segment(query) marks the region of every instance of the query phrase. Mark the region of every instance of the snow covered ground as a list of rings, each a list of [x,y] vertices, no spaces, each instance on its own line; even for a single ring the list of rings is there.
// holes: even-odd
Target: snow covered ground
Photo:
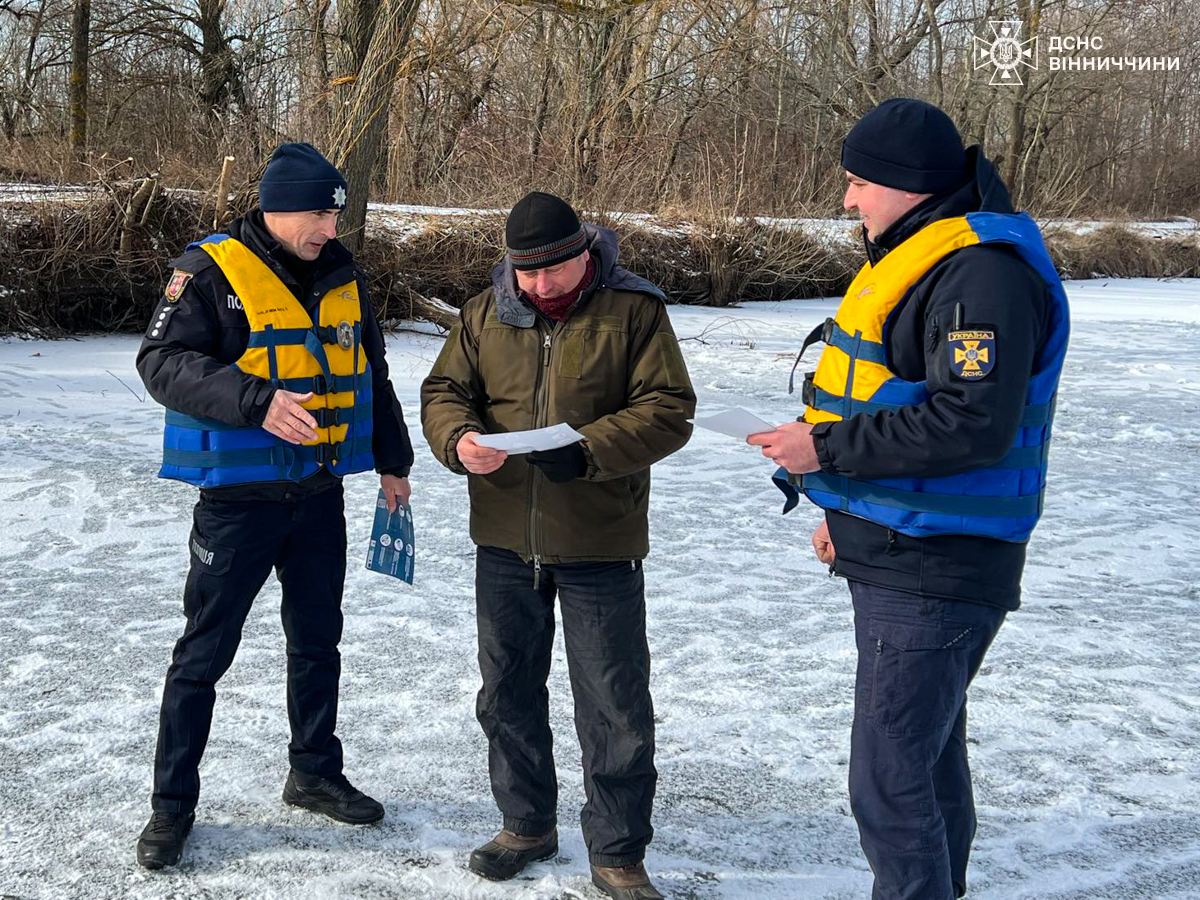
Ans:
[[[134,839],[146,819],[158,701],[172,643],[183,626],[180,598],[194,490],[155,478],[162,410],[146,399],[133,367],[136,337],[0,343],[0,895],[28,898],[594,898],[577,820],[583,790],[560,638],[550,687],[561,784],[561,855],[508,885],[481,882],[464,869],[468,851],[499,825],[487,784],[484,740],[472,714],[477,681],[466,484],[437,466],[416,428],[418,387],[440,347],[436,335],[402,333],[389,341],[393,377],[419,446],[414,481],[419,548],[415,588],[363,569],[376,483],[364,475],[347,482],[351,547],[340,727],[350,778],[385,803],[389,815],[380,828],[354,829],[283,807],[279,795],[286,772],[285,658],[274,583],[258,599],[233,668],[220,687],[197,824],[180,870],[150,874],[134,865]],[[973,899],[1200,898],[1200,503],[1200,282],[1113,281],[1072,282],[1075,330],[1062,391],[1046,518],[1032,541],[1023,609],[1009,617],[972,692],[973,757],[981,822],[971,873]],[[656,467],[652,510],[653,554],[646,567],[661,777],[648,866],[672,898],[862,898],[871,883],[845,799],[853,658],[850,603],[843,583],[828,579],[808,548],[813,510],[781,517],[768,463],[733,440],[701,431],[682,452]],[[828,301],[671,310],[682,344],[705,412],[737,405],[782,422],[798,411],[785,389],[792,354],[807,331],[834,308]]]

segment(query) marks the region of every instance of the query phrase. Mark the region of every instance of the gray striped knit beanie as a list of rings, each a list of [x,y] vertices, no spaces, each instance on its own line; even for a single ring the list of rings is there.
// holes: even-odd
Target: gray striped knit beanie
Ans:
[[[562,199],[548,193],[533,191],[522,198],[511,210],[506,223],[506,244],[513,269],[530,270],[550,267],[580,255],[586,248],[586,235],[573,208]]]

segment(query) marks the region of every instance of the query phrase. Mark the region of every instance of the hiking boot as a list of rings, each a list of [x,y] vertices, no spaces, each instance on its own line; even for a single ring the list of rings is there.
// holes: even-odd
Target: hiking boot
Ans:
[[[154,812],[149,821],[142,831],[137,842],[136,853],[138,863],[145,868],[155,870],[178,865],[180,861],[185,841],[194,823],[194,813],[182,813]]]
[[[342,774],[328,777],[301,774],[291,770],[284,786],[282,797],[286,804],[319,813],[343,823],[364,825],[377,823],[384,818],[385,810],[381,804],[354,788]]]
[[[554,829],[542,836],[522,836],[507,830],[501,830],[495,838],[472,852],[469,861],[469,869],[474,873],[490,880],[498,881],[510,879],[519,873],[530,863],[552,858],[558,854],[558,832]]]
[[[639,862],[631,865],[616,867],[606,867],[591,865],[592,883],[613,900],[664,900],[663,895],[652,885],[643,864]]]

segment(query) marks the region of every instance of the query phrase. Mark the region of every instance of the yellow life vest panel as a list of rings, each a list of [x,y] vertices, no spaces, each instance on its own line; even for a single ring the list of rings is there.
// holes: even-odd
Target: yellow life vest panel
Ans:
[[[887,369],[886,326],[891,315],[921,278],[950,253],[982,243],[1008,245],[1044,279],[1051,295],[1050,334],[1039,350],[1026,392],[1025,409],[1012,446],[1002,459],[984,468],[942,477],[862,481],[821,471],[799,476],[799,487],[816,505],[853,514],[909,535],[970,534],[1012,541],[1025,541],[1041,515],[1055,398],[1069,335],[1069,315],[1066,294],[1034,221],[1026,214],[975,212],[930,223],[892,250],[876,264],[866,263],[852,282],[835,316],[806,338],[805,347],[819,339],[826,343],[815,372],[805,378],[803,397],[806,407],[803,419],[812,424],[842,420],[857,415],[889,414],[905,406],[919,405],[930,398],[924,382],[907,382]],[[985,373],[994,349],[994,333],[961,331],[949,334],[962,369]],[[773,478],[788,498],[785,513],[797,503],[796,478],[781,469]]]
[[[371,469],[371,381],[366,356],[361,347],[362,325],[361,305],[356,279],[329,289],[319,301],[317,323],[287,287],[257,255],[238,240],[220,234],[198,244],[218,264],[241,303],[251,329],[245,352],[233,365],[241,371],[270,381],[282,389],[314,395],[302,404],[317,419],[317,438],[297,447],[259,428],[237,428],[168,411],[162,475],[206,487],[255,481],[303,480],[325,464],[338,475]]]

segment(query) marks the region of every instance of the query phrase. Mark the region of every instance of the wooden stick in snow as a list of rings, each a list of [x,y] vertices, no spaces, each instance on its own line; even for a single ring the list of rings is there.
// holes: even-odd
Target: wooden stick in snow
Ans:
[[[213,231],[219,231],[222,226],[228,209],[229,189],[232,176],[234,157],[228,155],[224,157],[217,188],[216,209],[213,222]]]
[[[128,256],[132,248],[133,232],[137,222],[139,213],[153,191],[158,175],[154,174],[144,179],[131,197],[126,207],[120,239],[120,255]]]

